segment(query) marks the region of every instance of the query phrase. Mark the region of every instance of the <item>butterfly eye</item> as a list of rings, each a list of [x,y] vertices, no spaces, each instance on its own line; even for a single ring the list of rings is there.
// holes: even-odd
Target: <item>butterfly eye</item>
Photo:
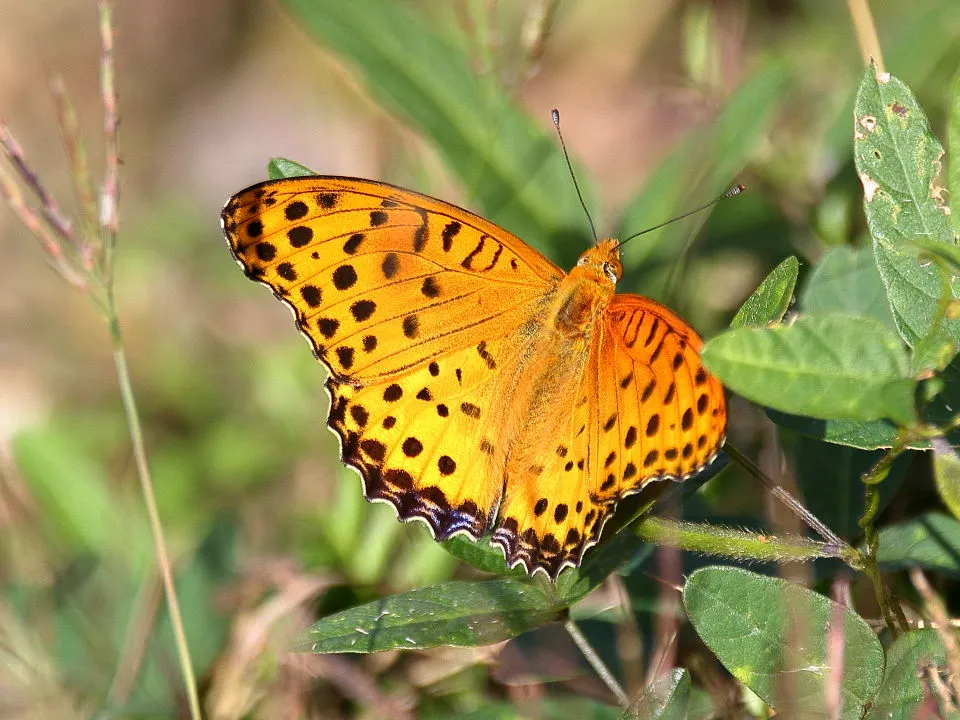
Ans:
[[[582,256],[578,259],[577,264],[577,266],[584,266],[587,262],[587,258],[586,256]]]
[[[611,264],[606,262],[604,262],[602,267],[604,272],[614,285],[618,281],[619,280]]]

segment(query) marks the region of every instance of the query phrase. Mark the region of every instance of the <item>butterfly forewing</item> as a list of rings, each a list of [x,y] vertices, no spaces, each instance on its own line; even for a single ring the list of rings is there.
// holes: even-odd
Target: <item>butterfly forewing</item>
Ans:
[[[502,475],[504,449],[499,446],[506,404],[502,397],[500,363],[508,366],[517,360],[511,354],[512,338],[499,338],[446,355],[396,379],[356,387],[328,380],[332,406],[329,423],[340,437],[343,460],[360,471],[368,498],[392,503],[402,520],[420,519],[428,523],[435,538],[444,540],[459,532],[478,540],[490,525],[503,488]]]
[[[295,312],[297,324],[313,345],[315,353],[336,377],[353,382],[387,379],[463,347],[512,331],[541,309],[537,304],[564,273],[512,235],[458,207],[385,184],[343,178],[310,177],[266,182],[239,193],[227,203],[221,218],[232,252],[248,276],[269,286]]]

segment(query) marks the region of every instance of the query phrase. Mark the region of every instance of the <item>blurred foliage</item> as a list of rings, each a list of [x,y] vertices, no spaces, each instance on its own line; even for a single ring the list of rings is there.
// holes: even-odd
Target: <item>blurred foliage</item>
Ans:
[[[282,22],[255,4],[229,4],[227,23],[200,22],[213,51],[164,46],[171,67],[139,61],[133,47],[118,72],[130,82],[127,159],[117,291],[184,618],[208,717],[620,717],[612,697],[568,639],[546,622],[571,614],[631,696],[633,717],[762,717],[766,706],[819,708],[825,686],[840,686],[843,717],[909,717],[923,700],[946,706],[943,636],[915,629],[894,640],[881,626],[870,580],[827,559],[802,567],[707,567],[704,557],[653,549],[627,531],[608,538],[554,586],[507,572],[491,580],[499,555],[472,543],[445,550],[418,525],[399,525],[388,507],[365,504],[356,476],[338,465],[336,440],[325,430],[324,376],[280,309],[235,270],[191,175],[211,166],[223,197],[266,175],[287,108],[313,93],[320,99],[310,122],[321,143],[371,149],[378,177],[439,196],[460,191],[465,204],[521,236],[561,266],[569,266],[589,240],[589,231],[545,111],[560,98],[578,180],[597,223],[625,237],[708,200],[741,180],[748,193],[627,244],[622,289],[665,300],[710,338],[718,374],[746,399],[732,403],[730,440],[792,490],[844,541],[869,549],[860,519],[875,511],[878,561],[912,621],[929,613],[903,569],[927,570],[951,615],[958,611],[955,436],[934,439],[935,457],[904,451],[872,496],[861,480],[893,444],[925,449],[930,434],[907,433],[915,413],[931,424],[947,424],[958,407],[956,214],[944,217],[929,194],[942,138],[949,143],[939,183],[957,189],[960,116],[960,7],[952,0],[872,3],[890,83],[864,72],[846,3],[793,0],[754,4],[677,1],[656,14],[610,2],[518,3],[285,0]],[[186,717],[169,627],[103,331],[30,252],[20,229],[8,229],[3,277],[17,301],[1,305],[4,343],[14,347],[0,390],[41,387],[38,413],[11,401],[0,434],[0,717]],[[768,509],[752,478],[732,465],[670,514],[773,535],[798,530]],[[175,120],[160,110],[194,102],[180,85],[193,58],[199,97],[225,86],[238,98],[178,159],[173,182],[157,185]],[[601,174],[587,170],[591,146],[611,127],[619,128]],[[409,647],[371,655],[286,654],[306,637],[325,651]],[[38,110],[8,97],[3,113],[13,128],[27,130]],[[239,178],[228,161],[241,147],[258,157],[259,177]],[[830,675],[826,624],[838,626],[845,673]],[[398,624],[382,637],[375,626],[382,609],[412,613],[417,627]],[[261,96],[280,105],[277,121],[256,120]],[[809,627],[809,644],[792,643],[791,614]],[[69,52],[80,53],[64,36],[30,39]],[[322,157],[287,150],[296,160],[328,173]],[[167,124],[142,126],[139,99]],[[120,51],[140,24],[121,16]],[[160,69],[168,74],[153,98],[140,96]],[[848,582],[851,608],[825,595]],[[271,176],[297,174],[297,164],[273,163]],[[286,85],[287,62],[310,68]],[[323,65],[307,54],[305,38],[324,51]],[[92,34],[82,60],[94,67],[96,39]],[[425,603],[443,609],[443,623],[431,622]],[[603,63],[584,71],[580,57]]]

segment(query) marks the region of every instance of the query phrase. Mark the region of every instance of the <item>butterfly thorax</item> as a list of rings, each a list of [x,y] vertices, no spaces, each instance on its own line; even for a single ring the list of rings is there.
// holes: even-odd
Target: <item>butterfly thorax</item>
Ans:
[[[602,312],[614,295],[616,283],[622,275],[622,265],[619,258],[618,242],[613,239],[605,239],[582,254],[576,265],[562,281],[557,290],[553,319],[555,328],[564,335],[589,335],[594,321]]]

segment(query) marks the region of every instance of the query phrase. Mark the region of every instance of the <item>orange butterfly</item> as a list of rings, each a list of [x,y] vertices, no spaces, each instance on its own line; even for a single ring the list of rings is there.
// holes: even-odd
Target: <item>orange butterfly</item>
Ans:
[[[661,304],[640,296],[614,293],[622,271],[617,240],[606,239],[584,252],[568,275],[511,233],[457,206],[384,183],[342,177],[318,176],[269,181],[252,186],[227,201],[221,223],[233,255],[249,277],[266,285],[294,311],[297,325],[331,374],[326,384],[331,402],[328,423],[340,439],[342,460],[360,472],[367,500],[391,503],[402,521],[423,520],[438,541],[461,533],[477,540],[493,529],[491,541],[503,550],[507,564],[554,578],[566,567],[579,565],[586,549],[594,545],[619,500],[660,479],[683,480],[703,470],[715,457],[725,438],[726,410],[722,386],[700,363],[701,338],[681,319]]]

